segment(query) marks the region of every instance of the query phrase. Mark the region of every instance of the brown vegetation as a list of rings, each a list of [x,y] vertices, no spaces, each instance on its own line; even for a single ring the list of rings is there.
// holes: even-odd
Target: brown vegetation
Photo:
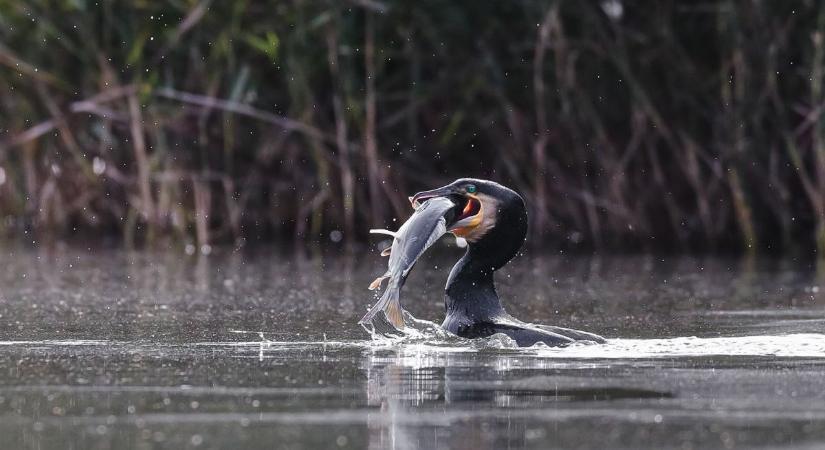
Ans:
[[[311,1],[60,2],[0,0],[0,214],[6,235],[67,238],[81,232],[120,236],[128,242],[150,242],[167,239],[200,245],[260,238],[293,237],[301,242],[328,241],[331,231],[340,230],[346,243],[365,238],[367,228],[389,226],[409,213],[406,195],[465,175],[496,179],[524,193],[531,208],[533,242],[587,248],[825,250],[825,93],[823,89],[825,6],[818,2],[720,2],[536,1],[493,2]]]

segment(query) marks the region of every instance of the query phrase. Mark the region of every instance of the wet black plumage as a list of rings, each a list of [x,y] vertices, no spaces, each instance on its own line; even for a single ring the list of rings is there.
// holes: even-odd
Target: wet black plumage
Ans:
[[[539,342],[552,346],[561,346],[577,341],[605,342],[603,338],[595,334],[569,329],[522,322],[507,313],[495,289],[494,273],[514,258],[524,244],[527,235],[528,219],[524,201],[520,195],[511,189],[490,181],[474,179],[460,179],[445,187],[416,194],[411,200],[415,202],[438,196],[448,196],[456,200],[458,208],[473,209],[466,206],[473,199],[480,199],[481,208],[493,206],[495,211],[484,211],[484,218],[474,228],[455,230],[454,234],[467,236],[468,244],[466,253],[452,269],[446,286],[445,299],[446,316],[442,325],[444,329],[466,338],[486,337],[496,333],[502,333],[514,339],[519,346],[529,346]],[[459,212],[448,225],[448,229],[452,229],[463,220]],[[474,234],[473,229],[486,228],[478,234]]]

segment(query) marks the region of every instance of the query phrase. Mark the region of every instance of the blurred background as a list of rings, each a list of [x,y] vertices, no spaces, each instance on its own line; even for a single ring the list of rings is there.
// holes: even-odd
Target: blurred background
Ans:
[[[350,246],[366,241],[369,227],[397,227],[411,212],[406,196],[466,176],[489,178],[512,187],[526,196],[531,218],[530,242],[537,246],[603,251],[752,252],[806,254],[825,253],[825,40],[825,3],[814,1],[509,1],[505,2],[356,0],[342,1],[171,1],[0,0],[0,235],[29,244],[92,239],[137,246],[172,245],[194,248],[261,241]]]

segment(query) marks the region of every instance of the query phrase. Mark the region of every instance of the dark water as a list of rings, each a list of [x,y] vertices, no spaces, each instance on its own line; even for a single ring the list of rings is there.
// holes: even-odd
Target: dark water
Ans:
[[[500,291],[511,313],[522,319],[595,331],[612,339],[607,345],[516,349],[500,338],[473,342],[430,335],[375,342],[355,323],[374,299],[365,286],[384,269],[384,261],[372,253],[353,258],[217,252],[209,257],[93,250],[23,251],[6,249],[0,257],[0,447],[25,449],[192,448],[549,448],[823,448],[825,442],[825,280],[810,264],[791,261],[758,262],[721,259],[640,257],[585,258],[560,255],[521,257],[499,275]],[[419,263],[405,290],[404,304],[416,317],[441,322],[441,291],[456,252],[448,249]]]

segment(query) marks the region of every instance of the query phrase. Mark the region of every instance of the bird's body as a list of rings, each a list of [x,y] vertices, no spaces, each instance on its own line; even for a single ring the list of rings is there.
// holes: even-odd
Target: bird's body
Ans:
[[[495,210],[486,207],[486,211],[495,213],[494,225],[472,239],[468,239],[469,243],[466,253],[452,269],[446,286],[445,299],[446,317],[441,327],[464,338],[479,338],[501,333],[513,338],[519,346],[531,346],[540,341],[550,346],[562,346],[578,340],[604,342],[603,338],[594,334],[558,327],[553,327],[522,322],[506,312],[495,289],[494,274],[516,256],[526,240],[528,218],[523,199],[515,192],[501,185],[480,180],[470,180],[477,189],[484,189],[484,183],[491,183],[485,187],[490,191],[476,195],[484,202],[486,197],[495,199]]]
[[[468,244],[466,253],[452,269],[447,282],[445,294],[446,315],[442,327],[448,331],[465,338],[479,338],[501,333],[510,337],[520,346],[530,346],[540,342],[550,346],[562,346],[578,341],[604,342],[603,338],[595,334],[569,329],[522,322],[507,313],[495,289],[494,273],[515,257],[525,241],[527,232],[527,212],[523,199],[514,191],[492,181],[472,179],[460,179],[439,189],[417,193],[411,200],[414,207],[440,197],[447,198],[456,206],[448,210],[440,203],[444,212],[446,230],[467,240]]]
[[[493,276],[495,266],[476,262],[472,247],[453,269],[446,288],[445,299],[446,316],[442,325],[444,329],[464,338],[476,338],[485,337],[498,333],[504,334],[515,340],[519,346],[530,346],[542,341],[549,346],[561,346],[580,340],[598,342],[604,342],[603,338],[594,334],[565,328],[548,326],[522,322],[506,312],[496,291]],[[492,269],[484,269],[487,265]]]

